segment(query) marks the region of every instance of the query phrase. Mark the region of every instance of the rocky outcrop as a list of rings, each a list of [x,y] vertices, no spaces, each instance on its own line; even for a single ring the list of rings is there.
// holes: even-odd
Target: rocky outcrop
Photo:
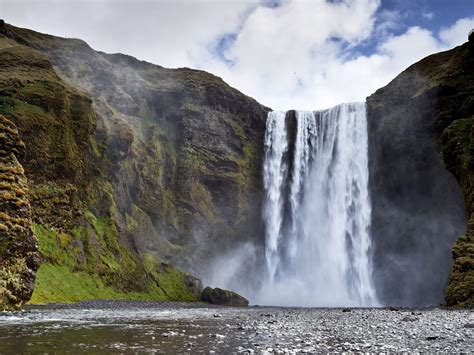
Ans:
[[[25,146],[19,137],[17,129],[13,122],[0,115],[0,310],[19,308],[30,299],[33,292],[35,280],[35,274],[39,266],[40,260],[38,249],[37,240],[31,228],[31,210],[28,195],[28,186],[24,171],[17,158],[24,154]]]
[[[386,86],[368,98],[369,152],[370,183],[373,214],[372,229],[375,250],[374,273],[379,295],[383,303],[405,305],[429,305],[444,303],[443,291],[451,278],[445,295],[449,305],[472,303],[473,282],[472,215],[473,197],[472,190],[472,124],[474,117],[474,57],[471,44],[467,43],[452,50],[430,56],[411,66]],[[460,238],[453,250],[455,261],[451,277],[450,272],[452,263],[451,250],[453,244],[464,232],[468,235]],[[469,221],[466,230],[466,214]]]
[[[237,306],[241,307],[244,306],[248,306],[249,302],[247,299],[234,292],[229,290],[225,290],[217,288],[206,287],[202,292],[201,297],[202,301],[217,305],[228,306]]]

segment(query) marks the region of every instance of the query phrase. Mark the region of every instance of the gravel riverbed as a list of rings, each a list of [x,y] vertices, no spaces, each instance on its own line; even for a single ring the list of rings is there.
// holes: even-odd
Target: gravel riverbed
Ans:
[[[169,302],[112,302],[105,301],[80,303],[71,305],[53,305],[38,307],[29,307],[26,311],[15,313],[6,312],[0,313],[0,353],[56,353],[71,352],[98,353],[203,353],[289,353],[362,352],[366,353],[413,352],[474,353],[474,315],[470,310],[424,309],[323,309],[260,307],[237,308],[215,307],[199,303],[189,304]]]

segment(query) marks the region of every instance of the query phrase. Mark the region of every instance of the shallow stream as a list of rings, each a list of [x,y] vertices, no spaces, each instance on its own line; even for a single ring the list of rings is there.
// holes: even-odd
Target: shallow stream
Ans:
[[[284,353],[341,351],[368,352],[409,351],[449,352],[474,352],[473,332],[474,328],[474,317],[472,312],[464,310],[427,309],[419,310],[393,309],[325,309],[255,307],[241,308],[214,307],[203,304],[188,304],[168,302],[127,302],[101,301],[64,305],[35,306],[18,313],[0,312],[0,353],[101,353],[181,353],[185,352],[226,353],[258,353],[279,352]]]

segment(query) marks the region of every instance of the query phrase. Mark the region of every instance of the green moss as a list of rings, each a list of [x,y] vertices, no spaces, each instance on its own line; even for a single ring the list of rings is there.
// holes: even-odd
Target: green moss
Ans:
[[[175,196],[173,192],[169,189],[164,189],[161,196],[161,204],[163,212],[163,216],[171,226],[172,226],[177,230],[179,227],[178,217],[175,209],[176,203]]]
[[[73,268],[73,267],[77,266],[77,259],[83,253],[80,249],[71,245],[73,239],[70,235],[63,233],[59,233],[51,229],[46,229],[41,225],[33,224],[33,233],[37,236],[39,243],[39,249],[44,262],[45,261],[52,264],[65,266]]]
[[[33,105],[18,99],[3,97],[0,96],[0,114],[11,117],[12,115],[19,116],[27,115],[38,116],[45,115],[45,111],[37,106]]]
[[[93,154],[95,158],[100,158],[101,156],[101,155],[96,139],[92,136],[90,136],[89,140],[91,149]]]
[[[150,285],[149,289],[145,292],[122,292],[104,284],[104,282],[96,275],[83,272],[73,272],[66,267],[48,264],[43,264],[40,268],[37,274],[36,288],[31,299],[30,304],[40,304],[56,302],[67,303],[89,300],[154,300],[161,301],[169,299],[160,288],[155,285]]]
[[[155,278],[157,284],[163,291],[168,299],[172,300],[193,301],[198,301],[197,296],[192,293],[186,283],[187,274],[169,266],[168,264],[161,261],[153,255],[148,253],[143,256],[143,264],[146,271]]]
[[[9,264],[7,268],[0,268],[0,311],[15,308],[19,308],[23,301],[13,294],[10,290],[21,290],[23,287],[21,278],[21,274],[24,273],[27,268],[26,265],[26,261],[24,258],[14,259],[14,262]]]
[[[99,243],[94,246],[90,238],[90,230],[83,227],[76,227],[69,233],[61,233],[37,224],[33,225],[34,232],[38,236],[40,251],[43,257],[43,262],[37,274],[36,288],[30,303],[35,304],[53,302],[73,302],[85,300],[110,299],[133,300],[169,300],[194,301],[198,300],[186,284],[186,274],[163,263],[150,254],[145,255],[142,262],[123,247],[115,240],[112,250],[108,248],[107,238],[118,237],[113,223],[109,218],[97,217],[90,211],[85,211],[86,218],[90,220],[97,238],[94,242]],[[75,247],[78,241],[84,244],[84,248]],[[83,260],[84,266],[79,260]]]
[[[177,270],[173,268],[169,267],[165,271],[160,273],[156,276],[157,282],[161,289],[165,292],[167,297],[172,300],[193,301],[198,301],[197,296],[191,293],[188,286],[186,284],[186,274]]]
[[[463,168],[468,168],[469,164],[471,160],[470,149],[471,141],[470,136],[473,124],[474,118],[468,118],[464,119],[459,119],[454,121],[449,127],[454,133],[456,137],[455,139],[460,143],[462,148],[462,152],[461,156]]]
[[[234,132],[239,138],[242,142],[246,141],[247,138],[243,129],[241,125],[235,121],[232,117],[230,118],[226,118],[224,115],[223,118],[226,122],[226,123],[230,125]]]

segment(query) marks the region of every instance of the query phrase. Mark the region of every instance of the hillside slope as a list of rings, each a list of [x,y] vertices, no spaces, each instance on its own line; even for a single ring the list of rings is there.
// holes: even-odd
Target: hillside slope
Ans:
[[[125,221],[128,214],[130,228],[139,251],[154,250],[163,257],[173,258],[177,253],[191,257],[209,257],[209,246],[219,241],[221,248],[235,239],[255,239],[260,217],[259,202],[260,180],[260,163],[266,114],[268,110],[209,73],[188,69],[167,69],[120,54],[112,55],[94,51],[85,42],[44,35],[31,31],[7,26],[8,37],[46,55],[61,78],[91,97],[98,121],[95,135],[98,153],[107,163],[107,179],[114,183],[114,197],[123,220],[120,226],[127,230]]]
[[[260,162],[267,109],[210,74],[190,69],[169,70],[122,55],[110,55],[94,51],[83,41],[50,36],[4,24],[0,28],[0,111],[17,125],[22,139],[27,142],[25,155],[21,160],[30,183],[34,231],[39,237],[41,251],[47,263],[40,268],[34,302],[58,300],[68,295],[49,295],[45,283],[78,283],[77,277],[82,274],[85,288],[114,286],[100,297],[123,297],[117,293],[148,292],[163,272],[172,283],[184,284],[192,294],[197,282],[171,270],[169,263],[194,272],[214,255],[247,240],[257,241],[260,231]],[[179,299],[188,291],[170,293],[169,287],[162,287],[149,297]]]

